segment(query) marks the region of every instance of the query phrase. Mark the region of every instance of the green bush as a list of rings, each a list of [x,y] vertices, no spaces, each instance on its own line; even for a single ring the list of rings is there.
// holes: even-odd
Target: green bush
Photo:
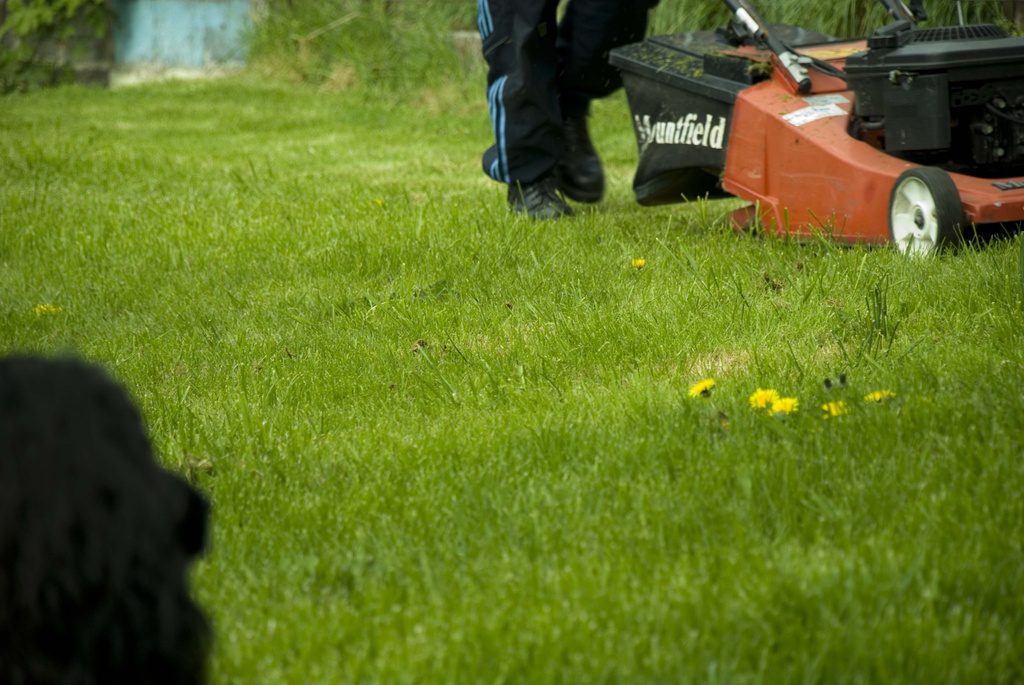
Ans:
[[[9,0],[0,17],[0,94],[21,91],[73,81],[75,73],[68,63],[70,58],[83,50],[83,43],[105,37],[110,31],[112,15],[106,0]]]
[[[868,35],[876,28],[887,22],[886,13],[880,2],[872,0],[839,0],[827,6],[827,11],[823,11],[824,5],[814,0],[755,0],[754,4],[768,21],[788,23],[839,37],[855,37]],[[729,12],[720,0],[663,0],[652,16],[651,30],[655,33],[674,33],[722,26],[729,21]],[[972,23],[1005,21],[997,3],[963,2],[965,21]],[[925,25],[939,26],[957,23],[956,5],[951,1],[934,1],[925,3],[930,18]]]
[[[314,84],[342,88],[358,84],[386,90],[403,90],[411,87],[434,86],[463,76],[467,68],[453,48],[450,33],[454,29],[475,27],[475,4],[471,2],[383,2],[379,0],[327,0],[323,2],[301,2],[272,12],[255,27],[250,47],[250,60],[259,70]]]
[[[363,84],[377,90],[401,90],[439,85],[475,73],[471,60],[460,59],[451,42],[451,30],[475,30],[476,3],[471,0],[327,0],[323,2],[298,2],[278,5],[255,27],[251,40],[250,59],[257,69],[267,74],[341,90]],[[811,0],[763,0],[756,4],[769,21],[792,23],[840,37],[867,35],[887,21],[882,4],[868,0],[840,0],[823,13],[820,4]],[[727,24],[730,14],[720,0],[663,0],[652,13],[650,33],[661,34],[713,28]],[[997,3],[963,3],[967,19],[972,22],[1005,21]],[[927,6],[931,16],[928,26],[957,23],[955,3],[934,1]]]

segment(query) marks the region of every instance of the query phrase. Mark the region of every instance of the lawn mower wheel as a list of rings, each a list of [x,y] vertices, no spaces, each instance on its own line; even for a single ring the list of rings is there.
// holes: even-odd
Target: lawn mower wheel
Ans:
[[[889,226],[891,240],[901,253],[923,255],[930,254],[945,245],[957,243],[961,240],[964,215],[957,188],[948,173],[936,167],[918,167],[903,172],[894,184],[889,203]]]

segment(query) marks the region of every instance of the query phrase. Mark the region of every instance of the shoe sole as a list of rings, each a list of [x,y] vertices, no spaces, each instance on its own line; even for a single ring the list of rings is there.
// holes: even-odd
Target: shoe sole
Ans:
[[[603,187],[597,191],[584,189],[571,184],[556,170],[557,187],[559,191],[573,201],[584,203],[597,203],[602,199],[604,191]]]

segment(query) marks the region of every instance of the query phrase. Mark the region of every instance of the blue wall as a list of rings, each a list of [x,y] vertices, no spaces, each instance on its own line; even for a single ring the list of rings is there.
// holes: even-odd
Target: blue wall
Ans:
[[[248,0],[113,0],[113,8],[117,19],[113,38],[115,63],[120,64],[140,64],[173,67],[200,67],[229,62],[243,62],[245,58],[243,38],[251,23]]]

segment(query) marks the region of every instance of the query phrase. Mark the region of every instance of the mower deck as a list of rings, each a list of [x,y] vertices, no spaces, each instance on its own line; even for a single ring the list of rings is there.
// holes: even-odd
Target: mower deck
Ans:
[[[889,240],[889,196],[895,182],[905,170],[921,166],[884,153],[848,133],[854,95],[841,80],[811,71],[812,88],[808,95],[797,95],[794,85],[775,70],[771,78],[741,91],[735,102],[722,186],[727,192],[755,203],[761,223],[771,232],[795,235],[824,232],[842,241],[882,243]],[[1024,176],[992,179],[950,173],[959,193],[966,221],[973,224],[1012,223],[1024,220]],[[865,49],[865,40],[804,49],[800,52],[842,68],[846,56]],[[773,59],[770,53],[760,53],[756,58]]]
[[[1015,224],[1024,221],[1024,125],[1024,108],[1024,39],[988,36],[956,42],[930,29],[906,34],[882,31],[871,39],[838,40],[791,26],[772,24],[771,31],[804,58],[814,58],[819,66],[807,69],[811,81],[798,86],[775,52],[751,45],[738,47],[723,30],[661,36],[613,51],[610,59],[623,73],[640,154],[634,189],[639,204],[654,205],[729,194],[748,200],[753,206],[735,213],[734,220],[745,226],[754,218],[769,232],[795,236],[826,234],[841,241],[879,243],[895,240],[901,249],[926,252],[969,231],[970,225]],[[889,70],[887,60],[912,65]],[[968,98],[989,98],[976,104]]]

